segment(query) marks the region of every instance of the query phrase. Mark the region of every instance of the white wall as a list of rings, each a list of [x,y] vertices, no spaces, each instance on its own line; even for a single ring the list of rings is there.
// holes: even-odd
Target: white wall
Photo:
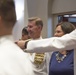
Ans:
[[[21,38],[22,30],[24,26],[24,15],[21,16],[21,17],[16,23],[13,29],[13,33],[14,39],[15,41],[20,39]]]
[[[48,22],[48,26],[46,27],[48,27],[47,32],[48,32],[47,37],[52,37],[53,35],[53,21],[52,8],[52,1],[54,0],[48,0],[48,10],[47,8],[48,12],[47,16],[48,14],[48,20],[47,18]]]
[[[27,4],[27,0],[24,0],[24,25],[27,26],[28,20],[28,11]]]
[[[26,1],[27,0],[15,0],[16,10],[17,18],[17,22],[14,27],[13,30],[14,41],[15,40],[19,40],[21,37],[23,27],[26,26],[27,22],[28,12],[27,14],[27,7],[26,7],[28,5],[25,4],[26,6],[25,5],[26,8],[25,7],[24,9],[24,1],[25,1],[25,2],[26,4]],[[26,16],[25,18],[23,17]]]
[[[52,14],[62,13],[67,12],[71,12],[76,11],[76,0],[53,0],[52,9]]]

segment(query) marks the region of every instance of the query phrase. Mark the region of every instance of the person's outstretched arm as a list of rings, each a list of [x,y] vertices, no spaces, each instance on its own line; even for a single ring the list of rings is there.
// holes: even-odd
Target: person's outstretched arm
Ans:
[[[76,48],[76,28],[74,31],[69,34],[67,34],[61,37],[56,37],[50,38],[39,40],[33,41],[29,41],[27,44],[27,48],[24,50],[27,52],[40,52],[38,53],[43,52],[47,52],[59,50],[64,50],[64,49],[68,50],[71,49]]]

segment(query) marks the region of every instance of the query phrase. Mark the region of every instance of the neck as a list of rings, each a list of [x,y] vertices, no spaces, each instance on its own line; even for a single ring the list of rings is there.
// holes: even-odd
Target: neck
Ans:
[[[9,29],[4,29],[0,31],[0,36],[11,35],[12,33],[11,29],[7,28]]]
[[[62,51],[59,51],[60,53],[64,55],[68,53],[67,52],[66,50]]]

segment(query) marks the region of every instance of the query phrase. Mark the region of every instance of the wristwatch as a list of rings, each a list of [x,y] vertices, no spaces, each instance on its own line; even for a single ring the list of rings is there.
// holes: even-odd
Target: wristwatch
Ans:
[[[31,42],[31,39],[29,39],[25,41],[25,43],[24,47],[27,48],[27,44],[30,40]]]

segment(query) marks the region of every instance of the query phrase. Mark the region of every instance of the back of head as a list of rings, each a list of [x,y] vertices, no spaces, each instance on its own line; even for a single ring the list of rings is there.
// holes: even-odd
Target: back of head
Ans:
[[[16,20],[16,16],[15,7],[14,0],[0,0],[0,17],[4,24],[5,26],[6,24],[9,28],[9,26],[13,26],[15,24]]]
[[[76,28],[72,23],[68,22],[59,22],[61,23],[57,24],[56,28],[57,26],[61,26],[61,27],[65,35],[66,34],[72,32],[75,28],[76,30]]]
[[[37,26],[41,25],[39,26],[43,27],[43,21],[38,17],[32,17],[28,19],[29,23],[31,21],[35,21],[35,23]]]

